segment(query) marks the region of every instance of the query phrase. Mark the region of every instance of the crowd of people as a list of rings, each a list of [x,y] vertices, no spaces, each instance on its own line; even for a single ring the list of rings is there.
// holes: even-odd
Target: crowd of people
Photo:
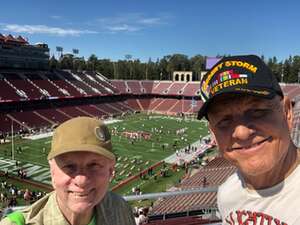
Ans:
[[[29,189],[25,188],[21,188],[9,182],[3,177],[2,177],[0,185],[0,207],[1,215],[5,208],[11,208],[16,207],[22,205],[29,205],[33,203],[44,196],[47,192],[37,191],[30,191]]]

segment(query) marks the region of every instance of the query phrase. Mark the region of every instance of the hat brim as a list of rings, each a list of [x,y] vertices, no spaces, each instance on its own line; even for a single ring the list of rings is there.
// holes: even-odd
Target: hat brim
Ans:
[[[47,158],[49,160],[54,158],[58,156],[66,153],[77,152],[88,152],[95,153],[110,159],[113,160],[115,160],[116,159],[114,154],[106,149],[99,146],[93,145],[79,145],[75,147],[73,146],[62,146],[54,151],[50,151]]]
[[[271,99],[277,94],[281,96],[282,96],[281,93],[277,93],[277,92],[273,90],[260,88],[256,88],[255,91],[251,92],[247,91],[240,90],[236,90],[228,89],[216,94],[212,97],[210,98],[203,104],[198,113],[197,119],[200,120],[204,117],[207,119],[207,111],[210,104],[216,97],[225,94],[230,94],[228,93],[237,94],[245,94],[253,96],[262,98]],[[268,92],[268,94],[261,94],[254,92],[256,91],[264,92]]]

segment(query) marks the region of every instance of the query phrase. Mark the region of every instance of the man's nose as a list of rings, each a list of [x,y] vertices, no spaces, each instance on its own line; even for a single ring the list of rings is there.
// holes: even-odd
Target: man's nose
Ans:
[[[243,123],[239,123],[234,126],[234,128],[232,136],[235,139],[243,140],[247,140],[249,138],[255,133],[255,129],[251,126],[248,124]]]
[[[89,178],[88,174],[85,172],[81,172],[76,175],[74,180],[75,180],[76,185],[80,187],[84,187],[89,184],[90,179]]]

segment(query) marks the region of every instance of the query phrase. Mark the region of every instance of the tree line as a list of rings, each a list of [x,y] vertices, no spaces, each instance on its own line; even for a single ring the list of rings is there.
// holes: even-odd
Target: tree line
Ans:
[[[197,80],[202,71],[206,71],[205,64],[206,60],[206,56],[200,55],[196,55],[190,58],[186,55],[182,54],[178,54],[168,55],[154,61],[150,57],[148,62],[142,62],[138,59],[133,59],[132,55],[125,55],[123,60],[113,61],[109,59],[99,59],[96,55],[92,54],[86,61],[83,57],[79,58],[72,55],[62,56],[58,61],[53,55],[49,61],[49,65],[50,69],[65,69],[77,71],[87,70],[88,71],[95,71],[99,72],[110,79],[141,80],[171,80],[172,78],[173,71],[193,71],[193,80]],[[289,83],[294,83],[299,82],[300,70],[300,56],[291,56],[287,59],[280,61],[275,57],[265,59],[264,55],[261,57],[271,69],[280,82]],[[221,55],[216,57],[222,57]]]

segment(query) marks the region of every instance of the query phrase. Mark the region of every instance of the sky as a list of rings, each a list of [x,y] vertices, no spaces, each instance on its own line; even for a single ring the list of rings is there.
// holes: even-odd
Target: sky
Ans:
[[[139,59],[146,62],[150,59],[154,61],[167,55],[178,53],[192,57],[198,54],[213,57],[217,55],[257,54],[267,57],[277,57],[278,61],[286,59],[290,56],[300,55],[300,1],[294,0],[253,0],[249,1],[237,0],[150,0],[110,0],[105,1],[99,0],[54,0],[48,1],[28,0],[24,1],[15,0],[13,1],[2,1],[0,8],[0,33],[5,35],[10,34],[16,36],[20,35],[27,38],[31,44],[42,42],[48,44],[50,51],[50,55],[58,56],[56,46],[62,46],[64,53],[71,53],[73,48],[79,50],[78,56],[83,56],[87,59],[91,54],[95,54],[99,59],[106,58],[114,61],[125,59],[125,55],[131,55],[133,59]]]

